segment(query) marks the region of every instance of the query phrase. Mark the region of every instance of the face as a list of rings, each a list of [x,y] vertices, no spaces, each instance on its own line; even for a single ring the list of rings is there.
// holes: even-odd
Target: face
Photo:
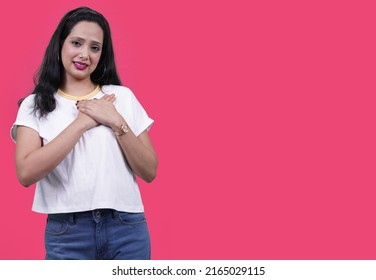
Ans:
[[[93,22],[81,21],[72,28],[71,32],[65,40],[62,47],[61,56],[62,61],[65,71],[65,82],[90,79],[90,74],[96,69],[102,52],[103,40],[103,31],[99,25]]]

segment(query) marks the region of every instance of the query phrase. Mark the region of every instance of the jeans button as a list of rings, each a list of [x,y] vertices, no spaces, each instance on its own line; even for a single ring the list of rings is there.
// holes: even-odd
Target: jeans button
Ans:
[[[97,211],[96,213],[96,217],[99,218],[101,217],[101,215],[100,211]]]

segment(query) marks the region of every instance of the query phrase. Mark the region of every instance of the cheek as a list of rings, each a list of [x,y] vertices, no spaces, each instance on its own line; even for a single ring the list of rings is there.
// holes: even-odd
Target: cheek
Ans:
[[[92,63],[96,65],[99,63],[101,56],[101,54],[95,54],[92,58]]]
[[[100,57],[101,59],[102,52],[101,52],[97,54],[96,57],[96,58],[99,63]]]
[[[62,60],[65,61],[71,61],[72,59],[76,54],[75,55],[75,50],[71,48],[67,47],[63,47],[62,50],[61,54],[62,56]]]

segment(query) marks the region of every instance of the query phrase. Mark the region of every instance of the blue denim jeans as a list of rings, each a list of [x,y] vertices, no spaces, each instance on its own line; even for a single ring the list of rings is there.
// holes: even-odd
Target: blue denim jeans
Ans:
[[[144,213],[135,213],[121,212],[109,209],[99,209],[97,210],[84,212],[60,214],[48,214],[45,236],[46,259],[60,260],[67,259],[94,260],[94,259],[107,260],[124,260],[131,259],[135,260],[146,259],[150,259],[150,239]]]

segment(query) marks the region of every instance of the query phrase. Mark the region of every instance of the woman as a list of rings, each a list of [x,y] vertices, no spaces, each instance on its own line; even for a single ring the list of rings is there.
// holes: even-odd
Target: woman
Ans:
[[[46,259],[150,259],[150,241],[144,214],[144,210],[135,175],[148,182],[155,178],[158,163],[157,158],[147,131],[153,123],[128,87],[122,87],[116,70],[110,30],[107,20],[99,13],[87,7],[81,7],[67,13],[61,20],[50,41],[37,77],[36,85],[32,93],[22,101],[15,124],[12,128],[12,136],[16,143],[16,166],[18,179],[22,185],[27,186],[37,183],[33,205],[34,211],[48,214],[45,236]]]

